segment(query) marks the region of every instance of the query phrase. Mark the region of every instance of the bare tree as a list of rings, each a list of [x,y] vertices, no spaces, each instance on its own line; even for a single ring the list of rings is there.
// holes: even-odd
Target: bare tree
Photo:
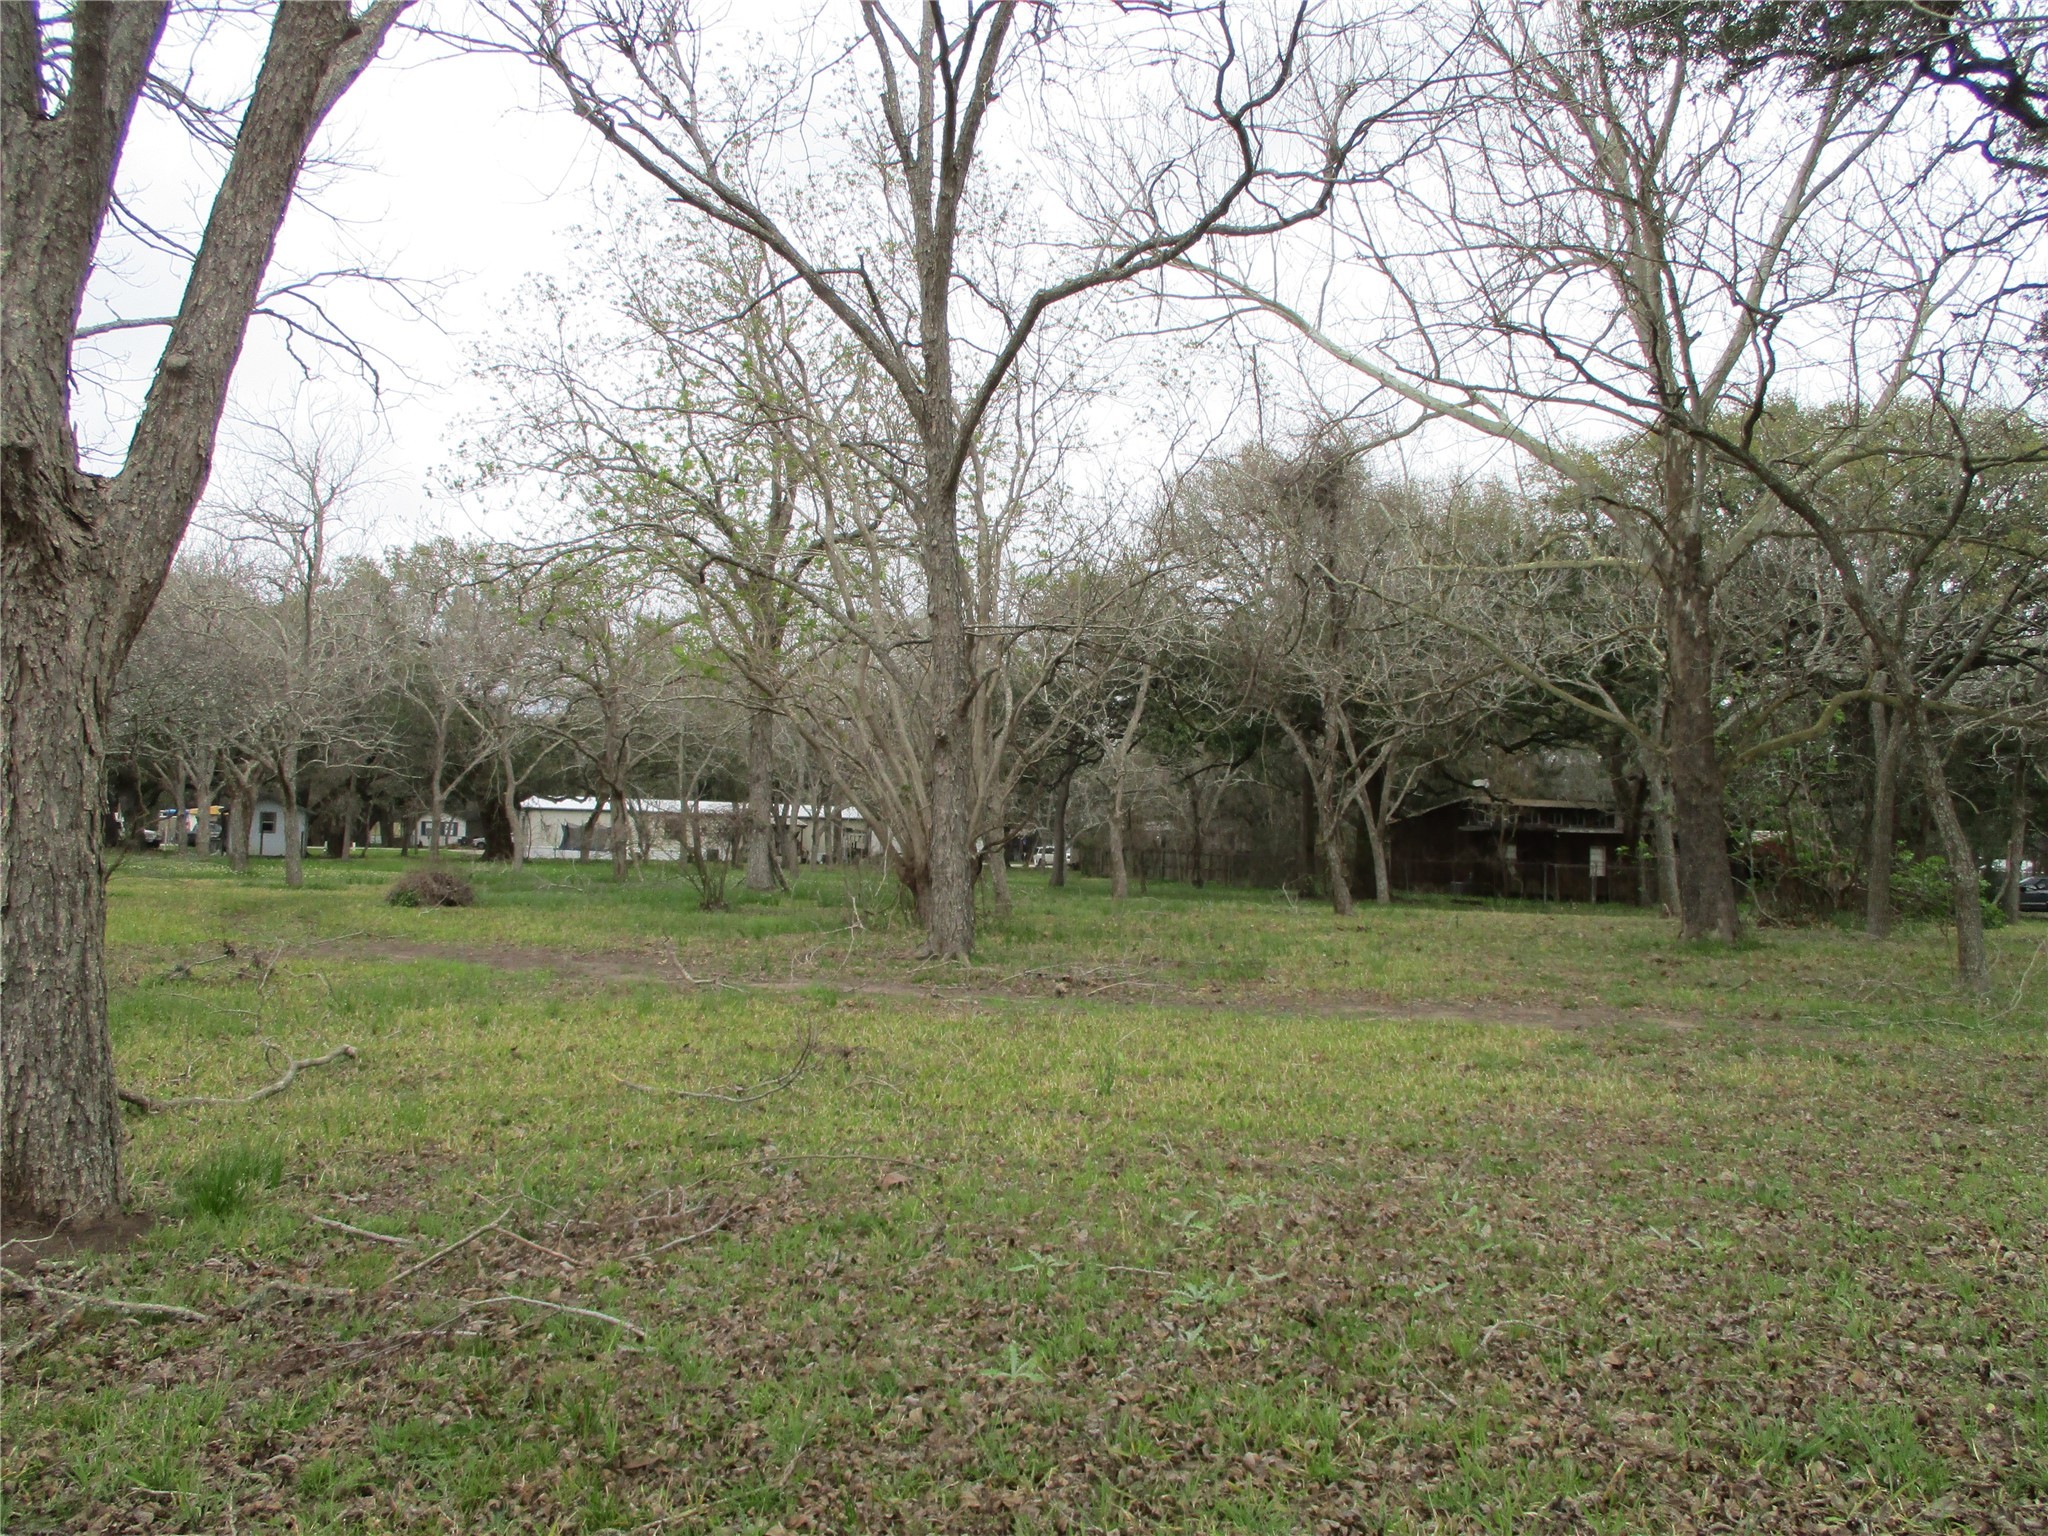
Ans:
[[[859,47],[835,52],[814,78],[756,65],[740,85],[722,79],[688,10],[662,3],[570,7],[503,0],[492,8],[518,46],[550,74],[578,115],[680,206],[755,240],[873,361],[914,429],[912,457],[901,465],[928,628],[930,680],[924,807],[930,823],[924,914],[932,953],[960,957],[972,952],[974,855],[972,580],[962,553],[958,497],[983,420],[1043,318],[1057,305],[1162,266],[1213,237],[1264,233],[1319,216],[1370,124],[1363,88],[1316,100],[1297,89],[1309,54],[1327,35],[1300,10],[1264,45],[1244,36],[1223,7],[1159,21],[1160,40],[1176,43],[1184,80],[1207,77],[1183,118],[1196,140],[1162,149],[1133,139],[1126,164],[1091,188],[1093,228],[1105,232],[1062,272],[1020,285],[969,259],[988,206],[983,163],[993,135],[1009,130],[1031,143],[1031,79],[1102,66],[1101,48],[1145,46],[1109,31],[1069,45],[1068,24],[1011,0],[919,5],[909,21],[879,0],[862,4]],[[852,153],[827,177],[790,176],[788,166],[807,103],[834,89],[833,71],[851,77],[858,110],[844,128]],[[846,219],[822,219],[823,207],[857,189],[866,204]]]
[[[1288,322],[1345,367],[1468,428],[1515,445],[1601,506],[1630,544],[1626,554],[1660,593],[1666,673],[1664,757],[1672,793],[1684,933],[1732,940],[1740,927],[1722,794],[1726,768],[1717,750],[1714,593],[1779,513],[1759,499],[1748,516],[1728,517],[1710,494],[1696,428],[1790,386],[1769,367],[1763,344],[1826,308],[1839,293],[1839,252],[1816,233],[1841,221],[1861,191],[1852,174],[1903,110],[1896,90],[1876,100],[1839,83],[1788,108],[1766,81],[1708,79],[1684,36],[1648,43],[1589,7],[1541,11],[1481,3],[1473,5],[1476,68],[1464,110],[1447,120],[1403,191],[1412,240],[1397,240],[1383,202],[1362,211],[1354,251],[1391,286],[1388,331],[1375,343],[1358,323],[1293,302],[1237,273],[1205,268],[1220,289]],[[1579,451],[1579,437],[1597,424],[1617,426],[1655,451],[1653,471],[1618,484]]]
[[[206,479],[226,390],[304,159],[321,120],[375,54],[405,0],[381,0],[359,15],[339,0],[279,6],[169,332],[118,473],[89,473],[80,458],[70,395],[82,302],[102,243],[131,125],[165,27],[168,4],[83,3],[62,12],[23,2],[0,7],[0,135],[4,135],[5,256],[0,262],[0,323],[8,342],[0,369],[3,643],[5,797],[0,799],[0,1041],[5,1088],[4,1203],[12,1211],[85,1220],[111,1214],[121,1203],[120,1133],[103,972],[104,900],[100,867],[100,789],[107,702],[122,661],[148,615]]]
[[[312,754],[370,744],[359,737],[371,722],[360,707],[382,662],[383,627],[370,623],[370,592],[343,590],[344,545],[353,535],[350,508],[375,481],[369,448],[345,421],[329,416],[312,426],[257,424],[243,455],[241,481],[219,498],[220,531],[244,557],[246,573],[241,619],[260,697],[249,730],[281,798],[285,884],[295,890],[303,885],[303,795]]]

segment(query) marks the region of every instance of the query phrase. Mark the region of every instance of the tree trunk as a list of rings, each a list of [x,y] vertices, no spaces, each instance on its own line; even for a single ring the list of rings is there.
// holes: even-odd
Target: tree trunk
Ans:
[[[518,787],[511,752],[508,744],[500,749],[500,759],[503,782],[503,801],[507,823],[510,829],[510,843],[509,864],[514,873],[522,869],[525,855],[525,839],[520,819]]]
[[[785,803],[779,829],[780,837],[780,864],[787,884],[793,885],[801,862],[797,822],[801,804],[800,800],[794,803]]]
[[[1119,779],[1113,790],[1111,814],[1108,823],[1109,845],[1109,867],[1112,900],[1121,901],[1129,896],[1129,884],[1125,852],[1122,785]]]
[[[218,756],[210,753],[201,759],[201,769],[195,776],[195,788],[197,792],[195,851],[201,859],[210,857],[214,826],[213,797],[217,786],[215,778],[218,767]]]
[[[1893,916],[1891,889],[1897,833],[1897,792],[1898,770],[1905,733],[1882,701],[1873,701],[1870,705],[1874,752],[1874,766],[1865,862],[1865,930],[1871,938],[1884,939],[1890,935]]]
[[[1329,883],[1334,915],[1342,917],[1353,914],[1354,903],[1345,866],[1343,818],[1334,812],[1334,808],[1327,805],[1318,805],[1322,860]]]
[[[1374,898],[1377,905],[1386,906],[1392,905],[1391,882],[1387,845],[1387,828],[1375,810],[1368,795],[1363,811],[1363,816],[1370,849],[1374,882]],[[1387,792],[1384,778],[1381,792],[1383,799]]]
[[[1666,917],[1678,918],[1681,912],[1681,898],[1678,880],[1678,862],[1672,812],[1672,801],[1669,775],[1658,765],[1652,765],[1652,784],[1649,808],[1659,900]]]
[[[10,550],[6,593],[4,742],[5,794],[0,804],[0,913],[0,1071],[5,1087],[5,1157],[0,1184],[7,1216],[93,1219],[117,1212],[123,1195],[119,1119],[103,969],[105,902],[100,851],[100,806],[107,678],[96,662],[86,606],[60,587],[21,582]]]
[[[191,858],[195,851],[187,839],[186,824],[190,809],[186,799],[190,776],[189,770],[181,756],[173,772],[173,831],[176,855],[182,860]]]
[[[438,751],[430,770],[429,807],[428,860],[431,867],[440,865],[443,839],[443,812],[445,797],[443,782],[443,765]]]
[[[1008,918],[1013,910],[1007,875],[1007,839],[997,843],[989,852],[993,858],[987,865],[990,882],[991,906],[995,915],[1002,918]]]
[[[959,546],[956,487],[944,477],[952,445],[949,436],[927,441],[927,487],[921,561],[927,589],[933,717],[929,791],[931,821],[925,894],[928,954],[941,958],[971,958],[974,943],[973,766],[971,644],[966,625],[966,579]],[[952,410],[949,378],[945,385],[944,411]]]
[[[298,752],[294,747],[279,763],[282,810],[285,883],[290,890],[303,887],[304,834],[298,814]]]
[[[632,828],[626,797],[618,785],[614,785],[609,789],[610,809],[609,848],[613,881],[623,884],[628,878]]]
[[[1190,879],[1193,887],[1199,889],[1204,886],[1203,864],[1205,853],[1203,802],[1198,777],[1191,776],[1188,781],[1190,828]]]
[[[749,717],[747,751],[748,793],[745,888],[759,892],[771,890],[776,884],[772,848],[772,816],[773,716],[765,709],[755,709]]]
[[[1665,598],[1670,717],[1670,786],[1677,847],[1679,909],[1682,939],[1709,938],[1731,943],[1739,937],[1740,923],[1729,853],[1722,770],[1716,745],[1710,590],[1696,577],[1699,555],[1696,536],[1685,569],[1666,586]]]
[[[1049,885],[1055,887],[1064,887],[1067,882],[1067,827],[1069,803],[1073,774],[1071,770],[1061,777],[1055,790],[1052,825],[1053,853]]]
[[[231,779],[228,826],[226,837],[231,867],[236,874],[247,874],[250,855],[250,828],[252,809],[252,796],[248,774]]]
[[[2014,772],[2011,813],[2006,856],[2006,877],[2001,893],[2001,904],[2009,920],[2017,921],[2021,915],[2020,902],[2028,826],[2029,763],[2023,754],[2017,761]]]
[[[1315,881],[1315,868],[1319,843],[1316,791],[1312,773],[1305,765],[1301,771],[1299,801],[1301,829],[1301,868],[1305,889],[1304,894],[1313,894]]]
[[[1923,718],[1916,713],[1900,724],[1912,730],[1918,744],[1926,803],[1934,819],[1949,869],[1957,950],[1956,965],[1959,984],[1978,997],[1989,995],[1990,983],[1984,934],[1979,871],[1975,855],[1957,814],[1940,754]]]

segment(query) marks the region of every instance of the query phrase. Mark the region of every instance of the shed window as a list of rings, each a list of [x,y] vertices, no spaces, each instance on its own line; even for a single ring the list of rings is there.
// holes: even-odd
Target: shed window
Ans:
[[[260,821],[260,831],[263,836],[275,835],[278,828],[277,812],[271,811],[261,812]]]

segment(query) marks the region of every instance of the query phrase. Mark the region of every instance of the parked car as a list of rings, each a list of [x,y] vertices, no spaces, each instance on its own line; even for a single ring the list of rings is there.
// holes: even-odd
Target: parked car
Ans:
[[[2048,875],[2034,875],[2022,879],[2020,886],[2020,909],[2024,912],[2048,912]]]

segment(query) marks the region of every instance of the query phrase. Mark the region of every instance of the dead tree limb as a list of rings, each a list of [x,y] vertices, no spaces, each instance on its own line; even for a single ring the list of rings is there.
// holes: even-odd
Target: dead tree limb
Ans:
[[[614,1315],[591,1309],[515,1294],[506,1294],[466,1304],[453,1322],[470,1313],[494,1306],[513,1304],[535,1307],[606,1323],[627,1332],[644,1341],[648,1338],[647,1332],[638,1326]]]
[[[340,1059],[359,1060],[359,1052],[351,1045],[342,1045],[322,1056],[306,1059],[289,1058],[287,1067],[279,1079],[247,1095],[237,1096],[188,1096],[160,1099],[129,1089],[117,1089],[119,1099],[147,1114],[186,1108],[216,1106],[247,1106],[263,1101],[288,1089],[302,1070],[330,1064]]]
[[[385,1244],[396,1246],[411,1246],[416,1240],[410,1237],[384,1234],[343,1222],[314,1214],[309,1216],[310,1220],[319,1225]]]

